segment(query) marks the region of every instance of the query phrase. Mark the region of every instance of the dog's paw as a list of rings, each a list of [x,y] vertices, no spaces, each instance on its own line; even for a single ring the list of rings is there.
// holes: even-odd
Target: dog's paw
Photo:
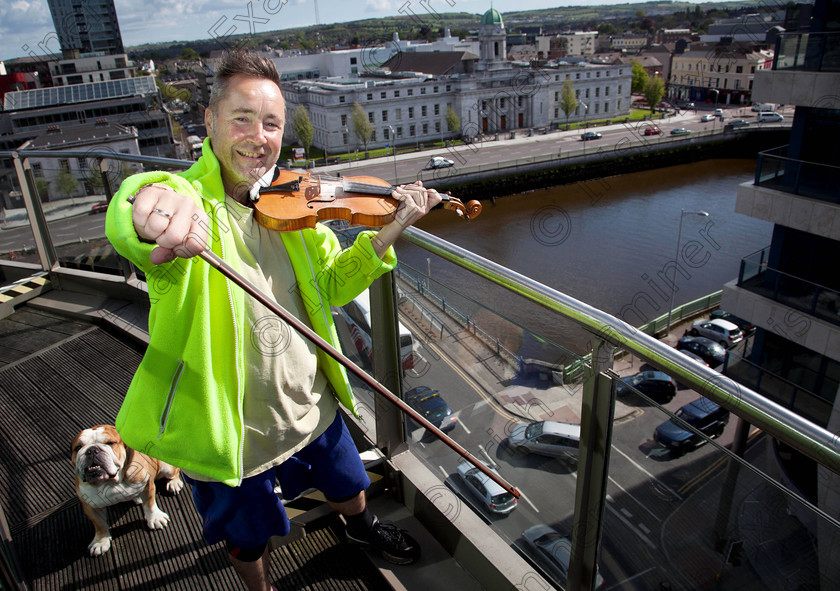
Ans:
[[[89,552],[91,556],[98,556],[108,552],[111,546],[111,536],[105,536],[103,537],[95,537],[93,541],[88,545]]]
[[[140,496],[136,496],[132,501],[135,505],[141,505],[143,502],[142,498]]]
[[[164,529],[168,524],[170,519],[167,513],[166,513],[156,508],[147,514],[146,521],[149,528],[154,530],[157,529]]]
[[[176,495],[180,493],[184,486],[182,479],[178,475],[176,477],[166,482],[166,487],[167,491],[171,493]]]

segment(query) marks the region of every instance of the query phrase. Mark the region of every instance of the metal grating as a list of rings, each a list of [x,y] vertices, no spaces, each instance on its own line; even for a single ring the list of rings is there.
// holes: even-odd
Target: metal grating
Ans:
[[[179,497],[158,492],[158,505],[170,515],[170,525],[165,530],[148,530],[140,507],[127,502],[108,510],[113,540],[111,550],[102,557],[91,558],[86,548],[93,535],[93,527],[84,515],[73,488],[73,476],[69,456],[69,443],[80,429],[99,423],[113,423],[124,393],[142,356],[136,349],[96,326],[66,319],[54,314],[25,308],[0,321],[0,504],[8,522],[14,549],[27,583],[32,590],[101,589],[105,590],[210,589],[244,589],[220,544],[208,547],[201,536],[201,525],[187,488]],[[332,515],[308,524],[305,537],[278,548],[272,553],[271,575],[277,589],[325,591],[387,590],[391,588],[361,550],[340,543],[340,521]],[[1,352],[15,352],[7,360]]]

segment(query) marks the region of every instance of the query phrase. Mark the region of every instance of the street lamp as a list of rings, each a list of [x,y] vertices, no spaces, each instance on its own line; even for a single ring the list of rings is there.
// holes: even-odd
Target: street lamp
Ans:
[[[344,137],[347,145],[347,162],[348,168],[350,165],[350,147],[349,134],[349,130],[347,126],[346,125],[343,129],[344,133]]]
[[[677,275],[676,265],[678,264],[681,238],[682,221],[685,215],[697,215],[705,217],[709,216],[709,213],[705,211],[686,211],[681,209],[681,213],[679,225],[675,261],[674,273],[672,281],[672,286],[670,302],[667,318],[666,336],[670,333],[672,312],[674,305],[674,297],[676,289],[676,273]]]
[[[398,179],[396,157],[396,142],[395,144],[396,137],[394,127],[389,125],[388,127],[390,135],[390,140],[392,148],[393,159],[394,163],[394,184],[396,184]]]

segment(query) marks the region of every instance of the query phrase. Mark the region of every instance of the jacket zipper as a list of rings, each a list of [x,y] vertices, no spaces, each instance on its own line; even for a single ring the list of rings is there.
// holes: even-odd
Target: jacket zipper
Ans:
[[[157,437],[159,441],[164,434],[169,417],[176,390],[183,371],[184,364],[183,360],[179,360],[178,365],[171,381],[170,388],[162,415],[161,415],[159,432]]]

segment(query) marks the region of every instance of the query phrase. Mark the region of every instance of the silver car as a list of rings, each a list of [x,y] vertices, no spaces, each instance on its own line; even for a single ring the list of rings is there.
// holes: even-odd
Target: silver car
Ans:
[[[564,587],[566,586],[570,561],[571,549],[571,541],[549,526],[540,524],[531,527],[525,530],[522,535],[529,553],[543,570],[556,582]],[[601,574],[596,574],[596,582],[595,589],[599,591],[606,589],[606,584]]]
[[[733,323],[722,319],[713,319],[711,320],[701,320],[693,322],[690,334],[694,336],[702,336],[710,339],[718,343],[725,348],[729,348],[743,340],[743,334],[740,328]]]
[[[570,456],[577,456],[580,442],[580,425],[550,421],[541,421],[528,424],[517,425],[511,432],[508,438],[508,443],[514,448],[529,452],[553,457]]]
[[[496,514],[507,515],[517,507],[517,499],[500,485],[471,463],[465,461],[458,465],[457,472],[472,494],[477,497],[488,511]],[[497,470],[483,461],[482,463],[494,473],[498,475]]]

